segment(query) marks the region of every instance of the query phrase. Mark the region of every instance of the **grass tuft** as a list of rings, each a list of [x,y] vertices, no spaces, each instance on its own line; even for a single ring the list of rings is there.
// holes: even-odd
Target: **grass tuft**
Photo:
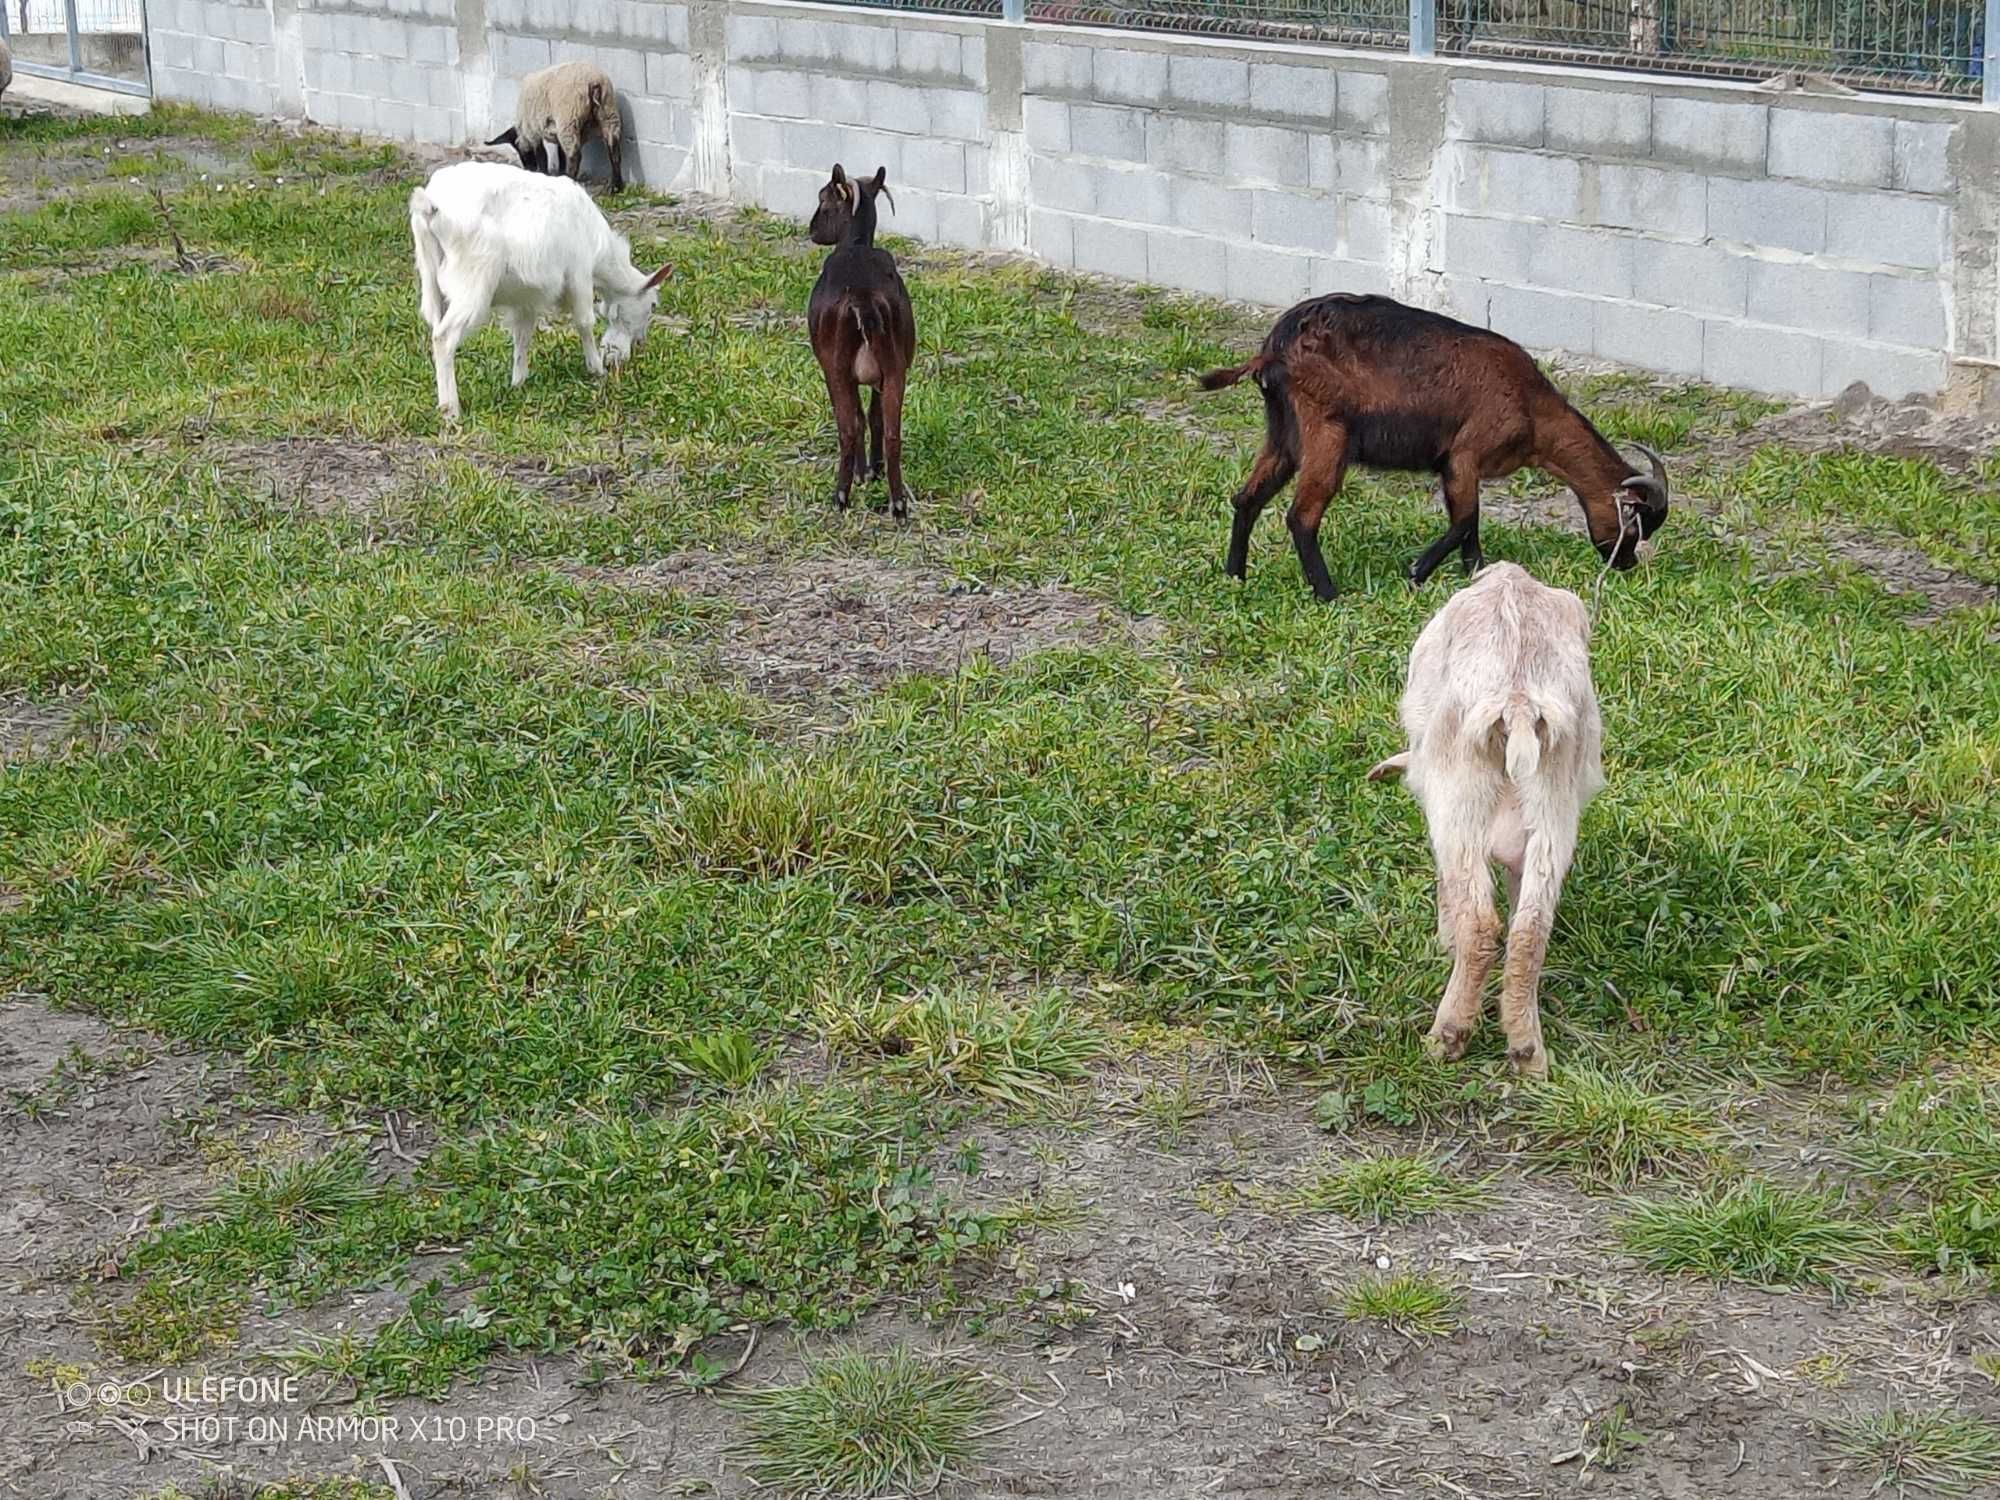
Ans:
[[[1649,1092],[1633,1080],[1581,1067],[1568,1067],[1553,1078],[1525,1090],[1514,1112],[1532,1137],[1527,1153],[1533,1161],[1561,1168],[1586,1187],[1627,1188],[1647,1177],[1697,1173],[1711,1160],[1716,1138],[1692,1110]]]
[[[1399,1224],[1445,1212],[1478,1209],[1489,1199],[1484,1184],[1455,1176],[1434,1156],[1381,1154],[1361,1157],[1322,1172],[1279,1197],[1278,1207],[1291,1214],[1333,1212],[1365,1224]]]
[[[1834,1431],[1834,1447],[1853,1466],[1874,1472],[1876,1489],[1916,1487],[1951,1496],[2000,1481],[2000,1425],[1962,1412],[1919,1412],[1891,1410],[1839,1425]]]
[[[1106,1040],[1093,1019],[1062,992],[1044,991],[1023,998],[988,989],[958,986],[932,992],[907,1001],[823,1002],[820,1013],[831,1045],[837,1050],[878,1057],[884,1072],[926,1090],[981,1095],[1018,1106],[1055,1096],[1063,1086],[1083,1080],[1089,1064],[1106,1051]]]
[[[1369,1278],[1358,1283],[1345,1294],[1342,1313],[1351,1321],[1379,1321],[1410,1339],[1447,1337],[1456,1327],[1465,1301],[1461,1293],[1442,1278],[1432,1273],[1403,1273],[1391,1278]]]
[[[727,1399],[744,1417],[747,1431],[743,1441],[752,1475],[759,1481],[797,1494],[871,1496],[891,1491],[928,1492],[975,1452],[978,1425],[992,1408],[991,1388],[967,1369],[924,1361],[900,1348],[882,1356],[847,1350],[810,1363],[801,1382],[749,1391]]]
[[[316,1157],[248,1168],[216,1196],[215,1207],[226,1215],[247,1220],[262,1219],[289,1228],[330,1224],[347,1212],[366,1206],[377,1194],[376,1186],[367,1180],[365,1160],[358,1148],[344,1147]]]
[[[813,872],[828,874],[860,899],[889,900],[911,834],[887,778],[874,768],[823,759],[801,762],[784,761],[748,768],[725,780],[701,786],[677,797],[655,839],[665,855],[690,857],[705,871],[750,880],[772,880]]]
[[[1635,1202],[1619,1226],[1624,1245],[1656,1270],[1689,1272],[1765,1286],[1838,1285],[1840,1272],[1855,1268],[1879,1248],[1879,1235],[1867,1225],[1839,1213],[1839,1202],[1825,1195],[1747,1181],[1674,1198]]]

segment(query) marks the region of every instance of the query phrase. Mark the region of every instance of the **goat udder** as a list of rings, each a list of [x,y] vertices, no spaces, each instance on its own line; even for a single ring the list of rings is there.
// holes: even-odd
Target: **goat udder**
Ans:
[[[864,344],[857,352],[854,358],[853,369],[854,378],[862,385],[876,386],[881,380],[881,367],[871,347]]]

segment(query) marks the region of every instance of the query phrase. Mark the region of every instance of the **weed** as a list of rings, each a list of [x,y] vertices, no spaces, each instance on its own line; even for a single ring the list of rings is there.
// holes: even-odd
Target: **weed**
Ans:
[[[1646,1436],[1633,1422],[1625,1403],[1618,1402],[1587,1424],[1585,1434],[1585,1463],[1610,1472],[1617,1472],[1645,1446]]]
[[[1874,1473],[1877,1487],[1919,1486],[1941,1494],[1957,1494],[2000,1481],[2000,1426],[1967,1413],[1893,1410],[1836,1425],[1833,1430],[1833,1446],[1851,1465]]]
[[[1840,1212],[1841,1204],[1825,1195],[1778,1187],[1752,1180],[1672,1198],[1635,1201],[1619,1226],[1624,1245],[1657,1270],[1694,1272],[1720,1279],[1763,1285],[1838,1285],[1839,1275],[1860,1265],[1880,1244],[1880,1236],[1867,1225]]]
[[[1403,1273],[1391,1278],[1371,1278],[1358,1282],[1344,1295],[1343,1312],[1350,1321],[1378,1321],[1410,1339],[1445,1337],[1455,1329],[1464,1304],[1463,1295],[1442,1278],[1432,1273]]]
[[[1509,1112],[1529,1133],[1527,1153],[1532,1160],[1564,1169],[1585,1186],[1624,1189],[1647,1177],[1698,1173],[1714,1153],[1714,1135],[1694,1110],[1646,1090],[1637,1080],[1571,1065],[1549,1080],[1526,1089]]]
[[[743,1028],[726,1026],[689,1037],[681,1043],[675,1065],[690,1075],[731,1091],[739,1091],[750,1086],[762,1072],[769,1056]]]
[[[746,1432],[742,1442],[753,1477],[791,1493],[866,1497],[896,1490],[912,1493],[931,1490],[975,1453],[979,1426],[992,1407],[991,1388],[967,1369],[923,1360],[900,1348],[881,1356],[850,1350],[811,1360],[799,1383],[752,1390],[725,1398],[743,1416]]]
[[[877,1000],[855,1003],[830,998],[820,1007],[831,1044],[840,1050],[876,1056],[884,1072],[924,1088],[981,1095],[1015,1105],[1049,1097],[1062,1086],[1082,1080],[1089,1063],[1105,1052],[1104,1034],[1071,997],[1051,990],[1021,997],[981,988],[953,986],[903,1001]]]
[[[226,1215],[249,1219],[263,1219],[288,1229],[328,1224],[350,1211],[363,1207],[376,1196],[376,1188],[366,1180],[366,1165],[359,1148],[348,1147],[287,1163],[251,1167],[217,1195],[214,1206]]]
[[[669,855],[688,854],[704,869],[745,879],[779,879],[811,872],[825,873],[861,899],[887,900],[893,892],[912,831],[897,809],[890,781],[873,768],[828,760],[808,763],[783,762],[758,766],[678,796],[655,835],[660,848]]]
[[[1326,1170],[1276,1198],[1278,1207],[1289,1213],[1333,1212],[1365,1224],[1398,1224],[1446,1212],[1475,1210],[1488,1200],[1484,1184],[1465,1180],[1449,1172],[1443,1163],[1433,1156],[1380,1154],[1361,1157]]]

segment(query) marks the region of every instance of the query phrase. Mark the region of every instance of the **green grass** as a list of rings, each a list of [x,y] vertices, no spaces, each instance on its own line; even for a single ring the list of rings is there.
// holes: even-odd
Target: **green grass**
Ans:
[[[1465,1302],[1462,1293],[1435,1273],[1403,1273],[1391,1278],[1381,1277],[1365,1279],[1348,1290],[1342,1304],[1343,1315],[1351,1321],[1380,1323],[1412,1340],[1447,1337],[1456,1327]]]
[[[1965,1494],[2000,1481],[2000,1425],[1965,1412],[1892,1410],[1837,1425],[1832,1432],[1835,1449],[1853,1466],[1874,1475],[1877,1488],[1909,1489],[1945,1495]]]
[[[1376,1154],[1349,1161],[1322,1172],[1278,1197],[1279,1207],[1290,1213],[1333,1212],[1366,1224],[1400,1224],[1446,1212],[1470,1211],[1481,1207],[1489,1197],[1482,1184],[1457,1176],[1433,1156]]]
[[[1650,1093],[1635,1079],[1571,1064],[1549,1081],[1526,1088],[1512,1115],[1527,1133],[1526,1154],[1533,1161],[1565,1170],[1580,1183],[1590,1188],[1626,1188],[1649,1177],[1697,1173],[1715,1157],[1716,1136],[1699,1112],[1670,1098]]]
[[[820,1007],[827,1040],[840,1052],[874,1056],[882,1073],[925,1091],[975,1094],[1017,1105],[1048,1097],[1062,1086],[1083,1080],[1088,1064],[1107,1050],[1103,1034],[1074,997],[1053,990],[1021,996],[957,984],[907,1000],[829,998]]]
[[[1879,1247],[1880,1235],[1829,1197],[1748,1180],[1673,1197],[1634,1202],[1619,1227],[1625,1246],[1656,1270],[1687,1272],[1764,1286],[1839,1285],[1841,1278],[1865,1263]]]
[[[929,1492],[975,1454],[979,1429],[994,1405],[992,1389],[964,1368],[924,1361],[899,1348],[883,1356],[848,1350],[809,1362],[803,1379],[794,1384],[766,1387],[726,1398],[743,1417],[750,1474],[760,1482],[792,1494],[858,1496]]]
[[[1024,265],[974,268],[935,252],[910,274],[922,337],[905,425],[914,521],[829,509],[833,432],[816,368],[794,326],[818,264],[796,226],[771,217],[636,232],[638,258],[676,262],[653,337],[616,382],[590,382],[568,334],[539,336],[531,382],[511,391],[504,336],[482,334],[459,362],[468,420],[443,432],[410,286],[405,167],[344,141],[291,147],[249,123],[157,114],[152,125],[6,134],[41,152],[202,135],[256,176],[193,191],[169,173],[98,181],[0,222],[0,690],[76,706],[76,743],[0,772],[0,982],[241,1058],[261,1105],[372,1133],[390,1109],[422,1117],[440,1148],[394,1184],[247,1178],[214,1206],[159,1226],[103,1291],[106,1338],[135,1358],[165,1361],[226,1344],[247,1310],[389,1285],[408,1310],[350,1353],[364,1387],[435,1392],[497,1352],[583,1348],[612,1368],[678,1369],[726,1319],[847,1323],[886,1293],[939,1295],[992,1228],[935,1187],[953,1131],[978,1112],[1082,1100],[1093,1060],[1131,1034],[1175,1028],[1319,1086],[1326,1127],[1505,1129],[1521,1106],[1490,1028],[1462,1066],[1430,1064],[1419,1043],[1444,982],[1421,819],[1407,795],[1361,779],[1389,745],[1409,643],[1455,580],[1411,594],[1400,575],[1440,522],[1421,480],[1354,474],[1324,533],[1340,599],[1312,601],[1274,516],[1256,538],[1247,584],[1219,577],[1227,507],[1262,422],[1245,392],[1196,396],[1188,372],[1243,346],[1241,323],[1189,299],[1118,295]],[[1611,784],[1587,815],[1543,982],[1552,1046],[1609,1078],[1647,1078],[1547,1137],[1575,1170],[1672,1173],[1667,1125],[1726,1075],[1881,1082],[2000,1039],[2000,684],[1991,670],[1993,611],[1959,611],[1921,632],[1865,578],[1766,577],[1737,550],[1677,517],[1653,566],[1608,582],[1593,645]],[[697,547],[783,564],[862,556],[994,589],[1057,583],[1156,623],[1152,632],[896,683],[852,704],[840,727],[716,680],[703,651],[735,602],[581,583],[578,567],[621,568]],[[294,483],[241,457],[278,439],[413,453],[410,483],[375,511],[297,504]],[[1696,442],[1747,419],[1739,398],[1627,380],[1578,387],[1621,435]],[[1489,525],[1486,550],[1587,591],[1600,564],[1575,530]],[[1889,524],[1907,474],[1820,465],[1800,481]],[[519,461],[608,468],[624,482],[603,504],[566,504],[511,478]],[[1950,556],[1983,545],[1975,509],[1926,500],[1905,524]],[[190,251],[227,268],[188,276],[166,266],[156,182]],[[830,1081],[777,1086],[824,1044]]]

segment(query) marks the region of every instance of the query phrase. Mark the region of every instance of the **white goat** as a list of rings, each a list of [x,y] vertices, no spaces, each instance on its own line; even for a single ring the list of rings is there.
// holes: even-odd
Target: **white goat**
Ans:
[[[461,414],[454,367],[457,348],[499,306],[513,339],[512,383],[517,387],[527,379],[529,348],[538,317],[559,308],[566,310],[580,335],[586,369],[593,377],[622,362],[643,340],[670,264],[647,276],[632,265],[628,240],[613,231],[586,191],[571,179],[527,174],[497,163],[465,162],[440,168],[410,199],[410,220],[420,284],[422,314],[431,334],[440,409],[454,419]],[[596,304],[601,301],[607,321],[601,357],[595,333]]]
[[[1576,594],[1543,585],[1517,565],[1488,565],[1428,621],[1413,647],[1400,714],[1410,748],[1371,769],[1370,780],[1403,773],[1427,820],[1436,866],[1440,938],[1454,955],[1453,970],[1427,1042],[1436,1057],[1460,1058],[1481,1017],[1483,986],[1497,955],[1501,935],[1488,861],[1506,869],[1510,911],[1500,1010],[1512,1064],[1519,1073],[1545,1077],[1548,1067],[1539,1014],[1538,985],[1557,901],[1575,848],[1580,810],[1603,786],[1600,715],[1589,666],[1590,618]]]

